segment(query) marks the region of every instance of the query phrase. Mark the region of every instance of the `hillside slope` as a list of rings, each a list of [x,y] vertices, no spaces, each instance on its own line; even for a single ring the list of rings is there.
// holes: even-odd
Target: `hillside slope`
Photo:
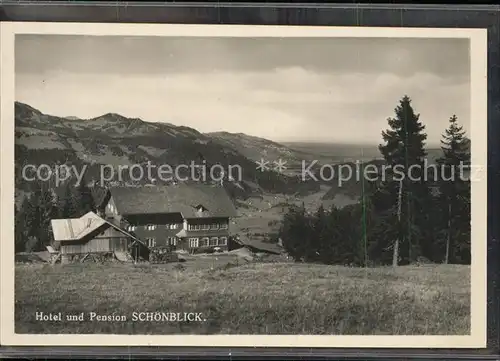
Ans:
[[[332,157],[326,158],[318,154],[305,152],[293,149],[279,143],[263,138],[252,136],[242,133],[216,132],[204,134],[223,146],[239,150],[239,152],[249,159],[256,161],[263,159],[271,162],[281,160],[286,162],[286,167],[285,174],[297,174],[300,170],[302,161],[311,161],[319,158],[322,162],[333,161]]]

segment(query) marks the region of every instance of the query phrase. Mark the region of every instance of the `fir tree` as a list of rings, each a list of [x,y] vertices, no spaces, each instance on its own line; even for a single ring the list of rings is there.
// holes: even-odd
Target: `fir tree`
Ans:
[[[33,221],[30,218],[29,212],[31,208],[28,197],[24,197],[23,201],[20,206],[15,208],[15,252],[24,252],[26,249],[26,245],[28,241],[28,237],[30,232],[30,225]]]
[[[313,235],[313,229],[309,218],[305,211],[305,207],[291,207],[287,213],[285,214],[279,234],[283,241],[283,246],[287,253],[296,261],[300,261],[304,260],[308,252],[310,245],[310,240]]]
[[[32,192],[29,196],[24,198],[20,208],[16,215],[15,222],[15,236],[16,252],[23,251],[38,251],[43,250],[45,246],[50,244],[52,240],[51,225],[51,220],[57,217],[57,211],[53,191],[49,189],[45,189],[39,182],[32,184]]]
[[[96,212],[96,207],[92,191],[83,178],[78,185],[76,191],[79,203],[79,211],[82,215],[92,211],[92,212]]]
[[[26,251],[30,252],[38,247],[39,239],[40,235],[42,231],[42,213],[40,205],[41,205],[42,191],[41,185],[38,181],[32,184],[32,192],[28,198],[29,205],[26,209],[26,216],[25,223],[26,221],[27,234],[28,238],[25,244]]]
[[[470,262],[470,181],[462,176],[461,167],[470,165],[470,143],[462,126],[458,125],[458,118],[454,115],[449,120],[449,126],[446,130],[441,139],[443,156],[437,160],[440,170],[440,177],[439,188],[440,192],[439,203],[439,209],[441,210],[444,233],[444,250],[443,263],[455,262],[466,263]]]
[[[342,253],[341,246],[342,233],[339,216],[338,209],[334,206],[332,206],[327,215],[325,221],[322,240],[319,253],[320,255],[319,259],[322,263],[327,264],[335,264],[339,263],[339,254]]]
[[[424,159],[426,155],[425,146],[426,135],[424,126],[419,119],[420,115],[415,113],[408,96],[404,96],[395,110],[395,117],[388,119],[389,129],[381,133],[385,144],[378,146],[386,162],[390,167],[386,181],[383,185],[385,189],[385,201],[386,205],[382,211],[387,216],[391,217],[395,228],[394,232],[395,240],[387,239],[387,247],[393,247],[394,257],[398,265],[400,258],[402,263],[407,264],[414,260],[419,254],[420,244],[428,235],[421,231],[425,226],[425,201],[431,196],[423,178],[423,171]]]
[[[363,211],[361,203],[340,208],[333,207],[331,211],[331,221],[332,229],[331,236],[334,241],[330,245],[333,256],[331,263],[344,265],[353,264],[359,265],[363,263],[363,239],[362,234],[363,230],[362,219],[362,213]]]
[[[42,250],[53,242],[53,235],[51,227],[51,220],[58,217],[58,213],[57,208],[55,202],[55,196],[52,189],[42,189],[40,196],[39,203],[40,225],[38,233],[38,240],[37,249]]]
[[[59,200],[60,218],[75,218],[80,217],[79,205],[76,192],[75,193],[74,188],[69,182],[64,185],[63,193]]]
[[[394,225],[394,221],[397,217],[397,204],[392,204],[392,196],[388,191],[385,183],[379,180],[375,181],[366,182],[365,199],[365,217],[366,225],[365,229],[366,233],[367,248],[366,252],[370,264],[386,264],[390,263],[392,257],[391,250],[393,245],[390,241],[397,239],[398,235],[398,229]]]
[[[28,237],[33,237],[37,232],[39,224],[38,221],[38,210],[36,206],[32,201],[32,196],[24,198],[21,208],[19,216],[19,220],[18,227],[22,230],[22,234],[25,251],[28,241]]]
[[[308,248],[306,254],[306,259],[309,261],[314,261],[320,259],[321,253],[324,247],[324,243],[329,241],[329,237],[327,225],[327,218],[324,207],[321,204],[314,217],[312,224],[313,231],[313,235],[309,243]]]

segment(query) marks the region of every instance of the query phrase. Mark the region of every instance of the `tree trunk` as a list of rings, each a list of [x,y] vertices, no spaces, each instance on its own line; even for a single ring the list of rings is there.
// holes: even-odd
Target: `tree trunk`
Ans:
[[[398,235],[395,241],[393,251],[393,267],[397,267],[398,265],[399,253],[400,232],[399,232],[401,216],[402,191],[402,180],[400,180],[398,196],[398,207],[397,211],[398,227]]]
[[[449,263],[449,253],[450,249],[451,229],[451,209],[452,211],[451,202],[448,206],[448,224],[447,237],[445,254],[445,258],[444,263],[447,264]]]

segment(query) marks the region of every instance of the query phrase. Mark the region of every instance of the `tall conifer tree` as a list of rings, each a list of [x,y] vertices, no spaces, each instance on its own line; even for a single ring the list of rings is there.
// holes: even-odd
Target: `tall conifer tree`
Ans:
[[[399,259],[403,264],[407,264],[416,259],[420,254],[420,247],[426,236],[424,231],[426,218],[426,201],[429,196],[429,191],[423,176],[424,159],[426,155],[425,146],[426,135],[425,127],[419,119],[420,115],[414,112],[409,96],[403,96],[395,110],[395,117],[388,119],[389,129],[382,132],[384,143],[378,147],[390,169],[385,175],[387,177],[383,185],[385,189],[385,212],[394,219],[396,239],[387,241],[394,242],[392,246],[399,250],[395,257],[399,265]]]
[[[470,180],[461,171],[470,164],[470,142],[462,126],[458,125],[458,118],[454,114],[449,121],[449,126],[446,130],[441,139],[443,156],[436,161],[440,167],[440,181],[439,185],[440,193],[440,204],[439,209],[441,210],[444,233],[444,254],[442,259],[444,263],[453,263],[455,262],[466,263],[470,262]]]

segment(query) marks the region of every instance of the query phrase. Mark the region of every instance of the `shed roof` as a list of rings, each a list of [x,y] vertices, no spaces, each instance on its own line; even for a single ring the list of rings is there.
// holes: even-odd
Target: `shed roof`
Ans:
[[[54,238],[55,241],[74,240],[78,240],[106,223],[106,221],[93,212],[88,212],[88,213],[79,218],[61,219],[52,219],[51,222]]]
[[[174,213],[181,213],[184,218],[231,217],[236,216],[236,210],[232,201],[223,187],[201,184],[189,184],[181,183],[176,185],[145,187],[114,187],[109,189],[109,193],[112,197],[120,214],[124,215]],[[201,204],[203,208],[201,212],[198,209]]]

